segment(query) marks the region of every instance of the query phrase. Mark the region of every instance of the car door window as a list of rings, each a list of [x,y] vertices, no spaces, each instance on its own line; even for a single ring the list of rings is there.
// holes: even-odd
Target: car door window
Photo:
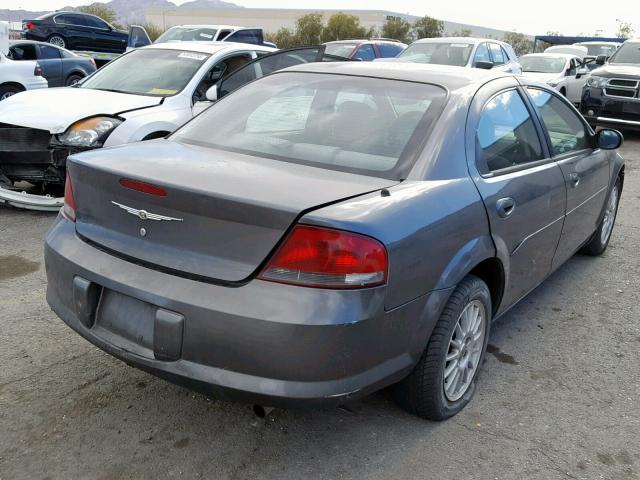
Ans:
[[[354,58],[365,61],[372,61],[375,57],[375,52],[372,45],[368,44],[360,46],[355,54]]]
[[[512,59],[505,49],[502,46],[501,48],[505,63],[512,60]]]
[[[559,98],[549,92],[537,88],[529,87],[527,89],[536,107],[549,134],[553,156],[557,156],[585,149],[590,148],[590,133],[575,111],[573,110]]]
[[[10,57],[14,60],[37,60],[35,45],[31,44],[20,44],[18,45],[14,45],[10,47]]]
[[[567,72],[567,76],[575,76],[577,72],[577,67],[575,59],[571,59],[570,61],[569,68]]]
[[[482,43],[478,45],[475,53],[473,63],[474,65],[480,62],[491,62],[491,58],[490,56],[488,47],[486,43]]]
[[[222,79],[243,67],[252,60],[250,53],[242,53],[227,57],[217,62],[204,76],[194,92],[193,98],[193,102],[205,100],[206,91]]]
[[[82,26],[87,26],[87,24],[83,15],[72,14],[68,14],[68,15],[61,16],[63,19],[62,23],[69,24],[67,25]]]
[[[108,30],[109,29],[107,23],[97,18],[89,16],[86,16],[85,19],[87,26],[104,30]]]
[[[246,29],[237,31],[225,37],[223,41],[231,42],[244,43],[258,45],[262,45],[263,43],[262,32],[257,29]]]
[[[60,53],[57,48],[45,45],[38,45],[39,55],[39,59],[45,60],[54,59],[60,59]]]
[[[538,161],[544,158],[542,147],[534,124],[529,111],[519,93],[515,90],[508,90],[497,95],[487,102],[482,112],[476,134],[476,158],[479,169],[483,174]]]
[[[503,51],[500,45],[494,43],[490,43],[491,57],[492,55],[493,62],[497,65],[501,65],[505,63],[505,58],[503,52]]]

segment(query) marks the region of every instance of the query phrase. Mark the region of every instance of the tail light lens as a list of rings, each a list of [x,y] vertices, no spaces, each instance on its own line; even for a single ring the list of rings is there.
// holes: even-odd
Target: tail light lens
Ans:
[[[23,28],[27,30],[32,30],[34,28],[34,24],[31,22],[26,22]]]
[[[41,67],[37,62],[36,65],[34,69],[34,76],[42,76],[42,74],[43,72]]]
[[[62,210],[63,215],[68,219],[74,222],[76,221],[76,205],[73,193],[72,185],[68,171],[66,175],[64,198],[64,204]]]
[[[258,277],[263,280],[310,287],[323,288],[348,289],[369,287],[384,284],[387,278],[388,264],[387,251],[381,243],[373,238],[345,231],[304,225],[297,225]]]

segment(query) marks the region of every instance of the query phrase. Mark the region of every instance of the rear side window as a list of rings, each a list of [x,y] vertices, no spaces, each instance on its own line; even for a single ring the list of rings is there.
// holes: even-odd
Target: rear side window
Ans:
[[[103,29],[108,29],[108,25],[103,21],[95,17],[90,16],[89,16],[84,17],[87,26],[94,28]]]
[[[60,59],[60,52],[57,48],[49,46],[43,45],[38,45],[39,53],[39,59],[45,60],[50,59]]]
[[[492,57],[495,64],[500,65],[504,64],[506,62],[504,53],[500,45],[494,43],[490,43],[490,48]]]
[[[387,43],[381,43],[377,45],[379,50],[382,58],[390,58],[394,57],[402,51],[402,47],[398,45]]]
[[[60,24],[73,25],[82,26],[86,26],[85,17],[81,15],[73,14],[65,14],[63,15],[59,15],[54,18],[55,23]]]
[[[355,54],[354,58],[365,61],[372,61],[375,57],[375,53],[372,45],[368,44],[360,46]]]
[[[225,41],[232,42],[253,44],[258,45],[262,45],[263,39],[260,30],[241,30],[237,31],[225,38]]]
[[[10,47],[10,52],[12,60],[37,60],[35,45],[31,44],[18,44]]]
[[[575,112],[561,100],[551,93],[535,88],[528,88],[528,92],[540,114],[550,137],[552,152],[554,156],[562,155],[576,151],[590,148],[590,133],[584,124]]]
[[[440,113],[447,93],[441,88],[431,85],[381,79],[339,75],[288,72],[274,74],[243,87],[242,94],[230,95],[207,110],[175,133],[172,140],[293,163],[309,164],[316,167],[394,179],[404,178],[428,135],[432,124]]]
[[[530,114],[524,102],[516,90],[511,90],[499,94],[491,99],[485,106],[481,115],[476,134],[476,157],[480,172],[495,172],[506,168],[515,167],[543,159],[543,150],[536,130]]]

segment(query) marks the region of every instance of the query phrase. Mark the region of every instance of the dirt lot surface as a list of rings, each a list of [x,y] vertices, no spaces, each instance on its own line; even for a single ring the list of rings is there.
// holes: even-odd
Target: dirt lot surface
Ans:
[[[0,208],[0,479],[53,479],[190,478],[238,479],[253,478],[300,479],[370,478],[375,479],[640,479],[640,148],[640,136],[629,135],[622,152],[627,159],[626,181],[617,223],[608,252],[601,258],[576,256],[509,313],[494,327],[476,398],[459,416],[442,423],[426,422],[400,411],[386,391],[374,395],[345,410],[297,411],[274,410],[265,420],[253,416],[250,406],[213,401],[129,367],[97,349],[69,329],[49,309],[45,301],[46,282],[41,242],[55,215]]]

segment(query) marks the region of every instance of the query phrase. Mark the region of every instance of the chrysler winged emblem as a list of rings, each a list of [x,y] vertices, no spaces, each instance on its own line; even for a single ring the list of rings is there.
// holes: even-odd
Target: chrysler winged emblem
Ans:
[[[124,210],[128,213],[138,217],[142,220],[167,221],[178,221],[182,223],[183,219],[166,216],[161,215],[152,213],[141,209],[137,209],[112,201],[111,203],[120,208]]]

